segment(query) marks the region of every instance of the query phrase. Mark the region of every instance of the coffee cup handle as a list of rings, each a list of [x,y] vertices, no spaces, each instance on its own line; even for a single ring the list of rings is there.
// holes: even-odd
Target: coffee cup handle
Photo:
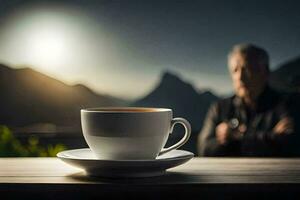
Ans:
[[[176,149],[180,147],[185,144],[188,140],[191,134],[191,126],[189,122],[186,119],[182,118],[173,118],[171,122],[170,135],[173,131],[173,127],[174,129],[175,124],[179,124],[183,125],[184,129],[185,129],[185,133],[183,137],[180,141],[173,145],[167,148],[163,148],[161,152],[158,154],[160,155],[164,154],[174,149]]]

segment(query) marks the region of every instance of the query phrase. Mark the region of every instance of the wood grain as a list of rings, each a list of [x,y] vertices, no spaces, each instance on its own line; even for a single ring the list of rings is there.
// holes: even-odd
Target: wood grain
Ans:
[[[94,177],[87,177],[82,170],[68,165],[56,158],[0,158],[0,194],[9,198],[31,197],[34,195],[38,199],[64,199],[69,198],[76,199],[81,198],[120,197],[132,199],[134,197],[146,199],[166,199],[174,194],[174,192],[181,192],[176,196],[192,199],[198,199],[198,195],[204,198],[213,199],[233,199],[237,198],[250,199],[258,199],[267,197],[295,199],[300,199],[300,159],[289,159],[235,158],[195,158],[183,165],[168,170],[164,176],[147,178],[121,179],[114,179]],[[50,192],[60,197],[48,195]]]
[[[211,183],[300,183],[300,159],[272,159],[218,158],[194,158],[186,164],[168,170],[165,176],[139,179],[135,179],[131,182],[143,184],[148,183],[154,184],[156,183],[163,184],[176,184],[180,183],[184,184]],[[66,164],[56,158],[2,158],[0,161],[0,183],[63,183],[88,184],[103,183],[104,178],[92,178],[86,177],[84,171]],[[116,181],[122,184],[122,179],[114,179],[110,181]]]

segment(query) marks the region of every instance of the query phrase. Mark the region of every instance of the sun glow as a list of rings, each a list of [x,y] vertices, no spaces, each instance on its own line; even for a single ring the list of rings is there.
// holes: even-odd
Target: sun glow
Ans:
[[[73,13],[73,10],[65,10],[63,11],[49,8],[45,9],[40,8],[38,9],[30,9],[14,16],[10,17],[0,38],[3,46],[2,51],[8,55],[4,56],[10,63],[20,65],[24,64],[38,69],[44,72],[50,73],[54,73],[64,69],[69,66],[73,66],[74,61],[80,56],[78,49],[82,46],[81,38],[85,38],[85,34],[83,32],[85,29],[81,26],[84,23],[72,16],[81,17]]]
[[[68,52],[68,46],[67,41],[64,35],[54,29],[52,29],[46,30],[48,29],[40,31],[38,30],[33,30],[31,34],[30,32],[28,38],[28,44],[26,48],[27,49],[26,53],[28,61],[29,60],[33,60],[37,64],[41,65],[52,66],[54,67],[58,65],[63,64],[65,59],[66,59]]]

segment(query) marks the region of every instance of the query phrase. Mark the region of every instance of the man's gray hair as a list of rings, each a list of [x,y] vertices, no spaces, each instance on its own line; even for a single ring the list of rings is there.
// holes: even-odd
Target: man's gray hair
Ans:
[[[252,61],[258,62],[260,65],[264,66],[267,71],[269,72],[269,56],[267,52],[267,51],[262,48],[252,44],[238,44],[234,46],[233,47],[228,56],[229,59],[233,54],[238,53],[242,53],[240,54],[245,55],[247,60]]]

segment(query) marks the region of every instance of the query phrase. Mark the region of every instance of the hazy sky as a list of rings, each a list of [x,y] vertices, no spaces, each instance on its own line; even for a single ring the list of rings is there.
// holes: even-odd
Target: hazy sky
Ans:
[[[134,98],[139,97],[147,93],[154,87],[163,71],[168,70],[178,73],[184,80],[192,82],[199,89],[209,88],[220,94],[228,94],[231,90],[231,84],[227,72],[226,61],[227,53],[233,44],[244,42],[251,42],[266,48],[271,57],[271,65],[273,69],[281,63],[300,55],[300,1],[253,0],[249,1],[235,0],[177,1],[173,0],[167,1],[128,1],[124,0],[116,1],[111,0],[99,1],[19,1],[0,1],[0,61],[15,67],[29,66],[37,70],[71,84],[78,83],[84,83],[96,91],[126,98]]]

